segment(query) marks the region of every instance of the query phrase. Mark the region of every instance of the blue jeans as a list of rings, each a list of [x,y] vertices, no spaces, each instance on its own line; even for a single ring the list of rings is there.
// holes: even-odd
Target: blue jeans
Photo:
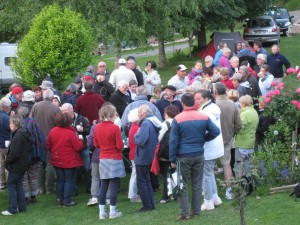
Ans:
[[[8,211],[13,214],[17,213],[17,210],[19,210],[19,212],[23,212],[26,211],[26,205],[25,196],[23,188],[23,182],[24,172],[22,173],[13,172],[9,172],[7,182],[8,194],[9,200],[9,204]]]
[[[146,166],[136,165],[137,184],[138,192],[142,201],[143,207],[144,209],[149,210],[155,209],[154,200],[153,188],[152,187],[150,177],[150,166]]]
[[[195,214],[200,214],[201,206],[200,208],[201,203],[200,198],[201,198],[202,188],[203,173],[204,161],[204,157],[202,154],[202,156],[179,158],[180,162],[182,179],[183,183],[183,190],[178,199],[179,204],[180,212],[182,216],[188,216],[190,213],[188,203],[189,205],[188,191],[187,184],[188,186],[188,181],[191,180],[192,189],[191,208],[191,212]]]
[[[63,204],[67,204],[71,203],[71,196],[73,192],[74,188],[74,181],[76,173],[76,168],[64,168],[54,167],[56,172],[57,178],[57,197]]]

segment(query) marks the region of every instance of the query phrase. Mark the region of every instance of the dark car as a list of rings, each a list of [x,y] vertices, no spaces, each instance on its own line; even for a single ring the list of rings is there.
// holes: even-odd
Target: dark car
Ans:
[[[286,33],[290,24],[291,24],[291,19],[295,16],[290,16],[290,15],[287,9],[285,8],[278,8],[278,9],[266,11],[265,15],[272,16],[275,20],[277,24],[280,29],[280,33],[284,35],[286,35]]]
[[[251,43],[256,42],[254,41],[259,41],[263,43],[279,43],[280,41],[280,33],[279,28],[276,23],[272,16],[260,16],[255,18],[249,19],[245,22],[247,22],[244,26],[244,31],[243,36],[244,40],[245,40]]]

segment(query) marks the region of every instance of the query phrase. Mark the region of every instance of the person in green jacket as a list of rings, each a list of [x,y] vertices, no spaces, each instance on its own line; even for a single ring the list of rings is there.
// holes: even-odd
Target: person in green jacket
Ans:
[[[255,140],[257,125],[258,127],[259,118],[257,113],[253,106],[253,98],[249,95],[245,95],[239,99],[241,107],[240,116],[242,124],[242,128],[237,134],[235,140],[235,172],[236,178],[240,178],[250,172],[253,166],[251,155],[254,151]]]

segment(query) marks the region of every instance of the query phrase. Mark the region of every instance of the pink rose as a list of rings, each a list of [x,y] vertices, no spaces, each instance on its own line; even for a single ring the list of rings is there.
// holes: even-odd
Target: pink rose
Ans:
[[[300,81],[300,71],[297,77]]]
[[[277,96],[281,95],[280,94],[280,91],[277,89],[273,91],[273,94]]]
[[[298,110],[300,110],[300,102],[298,102],[297,107]]]
[[[295,105],[296,107],[298,105],[298,101],[296,100],[292,100],[291,104]]]
[[[299,87],[296,91],[296,93],[300,93],[300,89]]]
[[[273,87],[277,86],[277,82],[275,81],[274,80],[271,84],[272,88]]]
[[[269,97],[266,97],[265,100],[266,103],[269,103],[273,100]]]
[[[270,97],[268,98],[272,97],[273,93],[273,91],[271,91],[267,93],[266,96],[266,97]]]
[[[281,90],[284,88],[284,83],[282,82],[280,83],[279,83],[277,87]]]
[[[298,72],[293,68],[289,68],[288,70],[287,68],[287,73],[296,74]]]

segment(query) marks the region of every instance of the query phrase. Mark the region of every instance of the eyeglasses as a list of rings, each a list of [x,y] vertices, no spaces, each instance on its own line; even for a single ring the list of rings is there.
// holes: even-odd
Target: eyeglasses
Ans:
[[[97,67],[107,67],[104,65],[100,65]]]

